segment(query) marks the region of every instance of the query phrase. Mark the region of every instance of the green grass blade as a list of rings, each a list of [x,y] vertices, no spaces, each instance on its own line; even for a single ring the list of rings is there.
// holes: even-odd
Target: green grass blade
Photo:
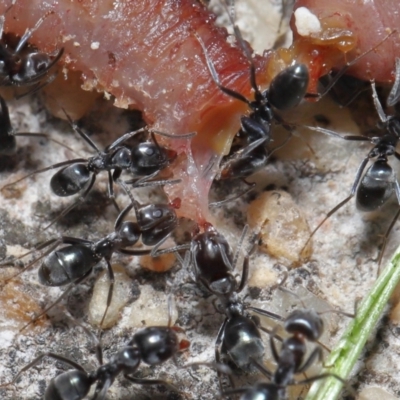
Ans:
[[[347,380],[364,347],[366,342],[379,321],[393,291],[400,280],[400,246],[396,251],[389,264],[380,275],[370,292],[364,299],[358,308],[356,317],[351,322],[336,347],[325,361],[325,365],[332,367],[330,368],[324,368],[321,373],[332,373],[339,376],[345,380]],[[341,391],[343,386],[341,382],[333,377],[331,377],[314,382],[305,400],[336,400]]]

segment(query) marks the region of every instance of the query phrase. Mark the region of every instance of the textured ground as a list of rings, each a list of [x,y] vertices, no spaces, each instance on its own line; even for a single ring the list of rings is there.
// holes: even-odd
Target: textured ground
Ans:
[[[325,309],[334,306],[352,313],[356,299],[362,299],[376,279],[377,266],[375,262],[381,235],[385,231],[396,208],[394,197],[384,210],[371,214],[360,214],[352,201],[321,228],[314,240],[312,260],[296,269],[288,269],[288,263],[259,253],[252,256],[250,279],[246,301],[284,315],[299,304],[295,297],[283,294],[275,287],[284,271],[289,271],[288,287],[304,298],[307,304],[318,309]],[[265,170],[256,175],[257,189],[251,196],[215,210],[219,223],[218,227],[234,247],[246,220],[247,202],[263,190],[276,188],[288,191],[313,228],[326,212],[347,196],[359,164],[370,148],[369,144],[349,143],[312,133],[305,133],[302,140],[296,138],[278,152]],[[59,296],[61,290],[38,285],[36,267],[20,276],[21,286],[13,282],[2,288],[0,295],[0,382],[8,382],[20,368],[39,354],[50,350],[68,356],[90,370],[97,367],[92,345],[83,331],[73,326],[64,315],[66,310],[79,320],[86,321],[94,280],[104,265],[100,265],[91,279],[73,290],[70,296],[51,311],[48,319],[34,328],[30,327],[16,338],[15,331],[26,323],[27,315],[47,306]],[[214,309],[211,298],[193,284],[188,273],[176,267],[167,273],[158,275],[141,269],[136,258],[116,258],[128,272],[127,305],[123,308],[119,322],[102,335],[106,360],[124,343],[129,340],[138,323],[149,324],[160,316],[165,318],[167,293],[174,293],[178,315],[177,324],[185,330],[192,347],[178,358],[179,365],[198,360],[212,360],[214,338],[223,319]],[[51,195],[48,184],[51,174],[47,173],[21,183],[11,197],[1,199],[0,218],[0,256],[18,256],[42,239],[62,234],[86,238],[98,238],[110,232],[117,214],[105,196],[106,176],[101,176],[87,202],[54,227],[44,233],[40,229],[69,202]],[[398,366],[400,351],[399,328],[386,316],[355,369],[351,383],[359,393],[364,387],[379,386],[400,398],[400,380]],[[11,115],[16,131],[45,131],[72,147],[79,154],[90,154],[85,146],[72,133],[68,124],[51,117],[42,106],[39,96],[10,102]],[[363,131],[375,123],[375,111],[364,100],[354,104],[352,114],[327,100],[318,105],[307,104],[289,118],[312,124],[318,116],[324,115],[327,128],[340,132],[357,132],[361,124]],[[0,182],[11,181],[31,170],[77,155],[52,143],[30,139],[20,139],[16,156],[0,161]],[[170,362],[154,370],[143,365],[139,370],[140,377],[157,376],[173,382],[181,391],[181,397],[189,399],[214,399],[218,390],[215,373],[206,369],[194,371],[179,370]],[[85,128],[93,132],[92,139],[103,147],[132,126],[136,116],[101,103],[83,121]],[[66,369],[60,362],[46,361],[26,372],[15,387],[0,388],[0,396],[4,399],[39,399],[51,377]],[[177,394],[132,385],[120,378],[110,389],[107,398],[125,400],[133,398],[177,398]],[[327,332],[322,341],[331,348],[346,325],[346,318],[327,316]],[[387,259],[400,239],[400,233],[396,225],[386,252]],[[155,201],[160,195],[152,191],[136,192],[142,202]],[[231,192],[231,187],[221,187],[214,195],[219,198]],[[251,382],[257,376],[240,376],[239,382]],[[281,133],[276,133],[275,140],[279,144]],[[134,320],[140,310],[144,316]],[[260,273],[265,278],[261,287]],[[315,154],[311,153],[306,143],[311,146]],[[12,271],[6,268],[4,276]]]

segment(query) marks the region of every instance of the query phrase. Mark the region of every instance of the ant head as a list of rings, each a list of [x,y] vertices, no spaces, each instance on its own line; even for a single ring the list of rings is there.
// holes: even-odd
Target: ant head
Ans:
[[[18,71],[12,75],[12,80],[17,84],[23,85],[27,82],[34,82],[44,76],[48,71],[52,64],[52,60],[50,56],[43,53],[29,53],[24,56],[20,58],[18,65],[19,65]]]
[[[139,349],[131,346],[128,346],[121,349],[115,356],[111,361],[111,363],[115,363],[117,366],[123,370],[124,374],[129,374],[134,373],[137,369],[140,363],[141,359],[141,355]]]
[[[233,256],[231,247],[223,235],[216,231],[212,225],[205,226],[205,232],[199,234],[193,239],[191,251],[194,256],[194,260],[197,267],[205,277],[208,273],[207,271],[209,267],[229,271],[232,270]],[[232,283],[230,278],[226,280],[227,276],[224,274],[219,278],[213,280],[219,289],[224,290],[223,288],[227,289]],[[229,290],[230,293],[233,290]]]
[[[133,173],[140,176],[149,175],[165,168],[177,157],[177,153],[171,150],[166,149],[153,142],[145,142],[135,146],[132,150],[132,162],[130,168]]]
[[[268,90],[268,98],[271,105],[279,110],[286,110],[297,106],[305,97],[309,81],[309,74],[307,66],[303,64],[295,64],[295,65],[288,67],[279,73],[272,81]]]
[[[87,167],[87,165],[82,163],[77,163],[70,165],[63,168],[53,175],[50,182],[50,186],[54,194],[61,197],[65,197],[73,195],[81,191],[86,185],[89,181],[91,177],[91,173]]]
[[[130,167],[132,164],[132,156],[131,152],[128,148],[124,147],[120,147],[122,148],[117,149],[113,155],[112,154],[111,162],[112,164],[117,166],[122,169],[126,169]]]
[[[289,333],[294,334],[300,334],[306,337],[310,341],[315,341],[319,339],[323,332],[323,321],[320,315],[313,310],[307,309],[297,309],[290,314],[287,318],[284,325],[285,330]]]
[[[175,209],[171,206],[167,204],[150,204],[139,208],[137,214],[137,220],[142,233],[142,240],[145,245],[154,245],[164,238],[176,228],[178,220],[176,214]]]
[[[118,230],[118,235],[120,239],[122,239],[123,243],[122,246],[125,247],[133,245],[137,243],[140,237],[141,233],[141,232],[140,228],[138,224],[130,221],[124,221],[121,225]]]
[[[135,334],[130,344],[138,346],[137,347],[143,362],[149,365],[156,365],[164,362],[176,354],[179,349],[179,340],[174,330],[168,327],[148,327]]]

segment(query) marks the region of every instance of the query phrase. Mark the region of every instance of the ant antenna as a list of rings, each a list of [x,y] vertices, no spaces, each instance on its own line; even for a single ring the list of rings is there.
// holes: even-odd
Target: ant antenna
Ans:
[[[393,106],[399,101],[400,97],[400,58],[396,58],[395,63],[396,64],[395,71],[395,81],[388,97],[387,101],[387,105],[389,106]]]

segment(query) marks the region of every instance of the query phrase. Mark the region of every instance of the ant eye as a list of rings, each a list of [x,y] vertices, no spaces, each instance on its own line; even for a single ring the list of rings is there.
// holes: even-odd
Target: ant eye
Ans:
[[[153,148],[151,147],[147,147],[145,151],[146,153],[146,155],[150,156],[154,155],[155,152]]]
[[[163,214],[161,210],[159,209],[155,210],[153,213],[153,217],[156,218],[161,218]]]

